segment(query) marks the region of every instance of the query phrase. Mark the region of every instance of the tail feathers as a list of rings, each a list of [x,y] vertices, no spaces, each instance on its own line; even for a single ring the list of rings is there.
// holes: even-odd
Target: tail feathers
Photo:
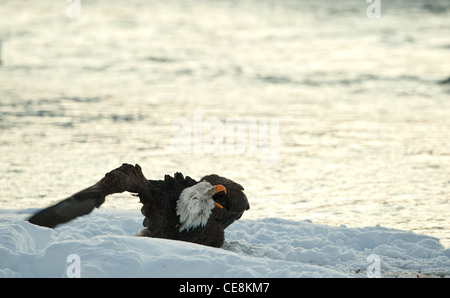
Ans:
[[[80,216],[88,214],[96,207],[98,208],[105,200],[105,197],[99,189],[88,188],[54,205],[40,211],[28,219],[29,222],[36,225],[53,228],[57,225],[68,222]]]

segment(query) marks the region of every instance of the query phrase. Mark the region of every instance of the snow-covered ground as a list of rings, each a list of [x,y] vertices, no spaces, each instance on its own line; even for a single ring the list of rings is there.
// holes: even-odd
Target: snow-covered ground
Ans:
[[[33,225],[24,220],[37,209],[0,210],[0,277],[195,277],[403,277],[450,277],[450,249],[445,249],[437,238],[379,226],[357,228],[321,225],[308,221],[296,221],[273,218],[250,220],[242,219],[232,224],[226,231],[226,242],[222,248],[213,248],[190,243],[162,239],[144,238],[135,236],[142,226],[142,217],[138,211],[123,211],[107,209],[99,209],[88,215],[58,227],[54,230]]]

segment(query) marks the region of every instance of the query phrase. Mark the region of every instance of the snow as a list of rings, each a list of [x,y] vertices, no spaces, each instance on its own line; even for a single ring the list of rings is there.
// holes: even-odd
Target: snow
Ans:
[[[295,221],[276,218],[267,218],[255,220],[241,219],[227,228],[225,245],[220,249],[189,243],[164,239],[148,238],[135,236],[142,227],[142,217],[138,211],[123,211],[108,209],[100,209],[53,230],[33,225],[24,220],[37,209],[0,210],[0,277],[191,277],[408,277],[450,277],[450,249],[445,249],[436,238],[381,226],[354,228],[316,224],[310,221]]]

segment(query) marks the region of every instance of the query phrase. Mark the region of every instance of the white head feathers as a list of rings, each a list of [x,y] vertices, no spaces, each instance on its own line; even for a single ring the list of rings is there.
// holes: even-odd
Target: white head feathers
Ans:
[[[211,197],[218,191],[217,187],[212,186],[209,182],[203,181],[183,190],[177,202],[176,213],[180,218],[180,222],[179,231],[194,229],[199,226],[205,226],[209,219],[212,210],[215,206],[215,203]]]

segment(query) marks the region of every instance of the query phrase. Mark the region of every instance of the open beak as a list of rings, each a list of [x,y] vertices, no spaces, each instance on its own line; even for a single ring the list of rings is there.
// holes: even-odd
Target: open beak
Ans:
[[[227,192],[225,187],[222,185],[215,185],[214,187],[215,191],[214,194],[218,193],[222,191],[226,193]]]
[[[215,190],[214,194],[216,194],[223,191],[226,195],[226,188],[222,185],[215,185],[214,188]],[[223,206],[220,204],[214,201],[215,206],[219,208],[223,209]]]

